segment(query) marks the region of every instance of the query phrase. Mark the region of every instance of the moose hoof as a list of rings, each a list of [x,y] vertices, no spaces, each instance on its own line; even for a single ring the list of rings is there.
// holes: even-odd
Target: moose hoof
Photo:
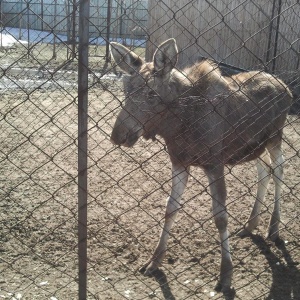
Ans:
[[[278,231],[274,231],[270,230],[267,234],[266,238],[269,239],[273,242],[275,242],[279,240],[279,233]]]
[[[249,230],[245,229],[241,230],[241,231],[237,233],[237,236],[241,238],[249,237],[251,234],[251,232]]]
[[[234,299],[235,293],[235,289],[231,287],[225,286],[224,287],[220,281],[218,281],[215,287],[215,291],[220,292],[222,292],[225,298],[226,299],[231,300],[229,299]]]
[[[220,281],[218,281],[215,287],[215,291],[217,292],[221,292],[222,288],[222,285]]]
[[[139,271],[144,275],[147,276],[153,276],[154,272],[158,270],[158,265],[153,261],[151,261],[147,263],[142,267],[141,267]]]
[[[235,295],[235,289],[232,287],[228,287],[226,288],[222,288],[222,290],[221,290],[226,300],[230,300],[234,299]]]

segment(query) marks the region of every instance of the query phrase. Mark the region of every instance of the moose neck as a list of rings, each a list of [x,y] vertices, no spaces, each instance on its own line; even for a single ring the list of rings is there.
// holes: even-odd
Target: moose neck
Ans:
[[[198,142],[197,146],[200,151],[202,142],[205,138],[206,132],[202,132],[199,126],[199,120],[207,119],[207,114],[215,118],[214,107],[230,91],[226,85],[226,78],[221,75],[219,70],[211,61],[205,61],[191,67],[182,71],[173,71],[170,83],[177,96],[172,102],[168,104],[157,128],[157,134],[164,138],[168,148],[171,158],[183,162],[187,162],[192,160],[195,154],[181,146],[188,144],[196,134]],[[188,157],[190,153],[192,157]]]

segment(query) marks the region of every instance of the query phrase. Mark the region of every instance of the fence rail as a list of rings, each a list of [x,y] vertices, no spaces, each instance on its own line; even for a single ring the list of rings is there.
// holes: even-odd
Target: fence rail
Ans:
[[[140,57],[150,61],[156,49],[163,40],[173,37],[177,40],[180,61],[176,69],[204,58],[210,58],[216,61],[223,75],[229,76],[250,69],[268,70],[290,85],[295,100],[300,96],[299,79],[299,1],[241,1],[168,1],[113,0],[109,1],[19,1],[5,0],[0,2],[1,17],[0,46],[0,123],[1,133],[0,156],[1,169],[0,182],[0,292],[1,299],[180,299],[291,299],[300,299],[300,247],[299,202],[300,186],[299,167],[300,131],[299,106],[295,105],[288,117],[283,129],[284,170],[285,176],[282,185],[280,230],[281,239],[275,243],[264,237],[273,210],[275,186],[271,183],[260,213],[260,224],[248,238],[241,239],[235,234],[245,226],[255,200],[258,181],[255,160],[242,165],[226,166],[227,206],[235,295],[225,295],[214,290],[220,267],[220,243],[211,210],[211,198],[208,181],[203,170],[192,166],[189,171],[190,178],[171,234],[166,255],[161,267],[152,277],[145,277],[137,271],[153,253],[165,218],[165,200],[169,195],[172,185],[169,151],[160,135],[147,140],[141,138],[132,148],[114,146],[110,140],[115,121],[120,111],[131,100],[124,101],[126,94],[122,80],[127,78],[123,74],[128,65],[139,68],[139,59],[126,60],[126,64],[116,66],[107,52],[108,41],[114,40],[131,49]],[[152,88],[148,96],[156,99],[150,80],[143,82],[143,88]],[[236,80],[231,82],[237,93],[243,89]],[[201,130],[207,129],[199,118]],[[149,112],[151,100],[146,108],[143,112]],[[137,101],[146,99],[145,93]],[[137,83],[141,77],[133,76]],[[218,105],[211,111],[218,112]],[[137,126],[141,121],[132,121]],[[182,79],[188,75],[183,71]]]
[[[78,28],[78,3],[68,0],[53,1],[49,0],[23,1],[5,0],[1,2],[1,19],[2,27],[24,28],[52,32],[59,34],[68,36],[69,42],[73,37],[73,30],[75,30],[77,38]],[[147,27],[148,15],[148,0],[94,0],[90,2],[90,16],[89,20],[90,26],[90,37],[96,42],[97,38],[107,39],[108,34],[112,38],[129,39],[133,37],[136,39],[145,39],[145,28]],[[108,22],[108,11],[109,13],[110,22]]]

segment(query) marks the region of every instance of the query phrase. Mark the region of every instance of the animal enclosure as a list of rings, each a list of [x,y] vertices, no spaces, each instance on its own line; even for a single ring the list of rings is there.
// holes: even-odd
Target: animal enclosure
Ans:
[[[277,73],[290,71],[295,72],[299,71],[299,46],[298,32],[296,28],[297,20],[300,14],[300,9],[298,1],[247,1],[239,0],[227,2],[223,1],[205,1],[195,0],[187,2],[183,0],[178,1],[174,4],[169,0],[164,1],[150,0],[149,5],[150,14],[149,19],[150,39],[147,56],[148,60],[153,55],[156,45],[171,37],[175,37],[180,48],[186,50],[181,53],[180,60],[181,64],[189,64],[202,57],[207,57],[246,69],[261,69]]]
[[[106,45],[89,44],[88,65],[82,65],[82,44],[69,44],[66,36],[50,31],[26,31],[33,24],[27,24],[22,30],[34,40],[18,39],[19,28],[13,28],[2,22],[1,38],[0,117],[1,138],[0,153],[1,166],[0,187],[0,299],[84,299],[78,295],[86,294],[87,299],[226,299],[223,294],[214,290],[220,271],[220,242],[213,218],[209,184],[203,170],[191,166],[190,178],[182,198],[181,207],[171,231],[167,252],[159,272],[152,277],[145,277],[138,270],[153,253],[164,222],[166,200],[170,193],[172,183],[169,156],[164,140],[158,135],[155,141],[140,139],[132,148],[118,147],[112,144],[110,139],[115,121],[124,103],[123,71],[106,57]],[[242,239],[236,235],[245,226],[256,197],[257,177],[255,161],[240,165],[228,165],[225,169],[227,192],[228,227],[233,265],[232,285],[235,290],[234,299],[300,299],[300,237],[299,212],[300,176],[299,172],[300,122],[298,114],[290,113],[283,128],[284,176],[281,199],[280,240],[275,243],[265,238],[273,207],[275,187],[272,179],[261,212],[261,222],[249,237]],[[265,29],[276,21],[280,13],[280,22],[293,19],[295,29],[299,25],[297,1],[280,1],[282,9],[278,10],[279,1],[274,1],[277,9],[265,10],[264,2],[222,1],[228,15],[210,2],[210,10],[205,13],[192,0],[195,16],[213,18],[213,10],[223,21],[222,26],[230,27],[230,15],[240,16],[241,8],[247,8],[246,17],[258,10],[265,19]],[[151,22],[145,27],[147,44],[141,48],[133,34],[128,40],[119,40],[143,59],[162,42],[154,39],[156,32],[161,31],[169,38],[176,37],[181,58],[188,52],[181,40],[161,18],[157,31]],[[79,267],[83,257],[82,240],[78,240],[78,229],[84,222],[78,212],[83,209],[78,204],[78,186],[85,172],[78,173],[78,152],[81,160],[87,159],[87,205],[86,272]],[[180,6],[177,10],[166,1],[162,1],[166,15],[174,17],[173,21],[181,26],[183,36],[187,32],[196,37],[201,48],[205,48],[205,32],[196,29],[193,22],[183,22],[179,15],[185,8]],[[214,44],[204,56],[215,58],[224,75],[235,74],[241,69],[258,67],[261,72],[265,65],[244,66],[239,59],[228,61],[213,55],[222,49]],[[135,24],[134,14],[125,9],[131,3],[135,8],[141,1],[118,1],[119,11],[118,21],[129,19]],[[87,127],[88,147],[86,152],[82,151],[82,135],[78,135],[78,116],[87,113]],[[296,59],[292,80],[288,83],[296,101],[299,89],[299,72]],[[278,38],[278,50],[282,47],[299,52],[297,36],[290,40],[288,35],[284,43]],[[78,88],[78,76],[87,71],[87,93]],[[217,31],[211,32],[210,41],[229,41]],[[149,19],[154,19],[157,14],[150,1],[146,11]],[[83,38],[77,30],[83,13],[81,9],[76,16],[76,36]],[[28,2],[30,13],[47,23],[47,19],[43,19]],[[277,50],[276,60],[286,60],[286,52]],[[88,93],[87,111],[82,111],[82,99]],[[19,17],[26,21],[26,10],[21,11]],[[206,24],[208,30],[216,25],[211,21]],[[11,17],[2,11],[2,21]],[[249,36],[245,33],[244,40],[246,49]],[[91,4],[89,14],[97,15]],[[284,81],[289,78],[278,73],[279,78]],[[251,39],[261,35],[252,31]],[[290,72],[288,58],[285,71]],[[259,22],[256,13],[252,23]],[[265,56],[258,54],[263,64]],[[108,0],[102,10],[107,9]],[[49,22],[53,29],[56,24]],[[104,41],[108,36],[103,32]],[[83,285],[85,275],[87,285]],[[58,26],[64,23],[60,20]]]

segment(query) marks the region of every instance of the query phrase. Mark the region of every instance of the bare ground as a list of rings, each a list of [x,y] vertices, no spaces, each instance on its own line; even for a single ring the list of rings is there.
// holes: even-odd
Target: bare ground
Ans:
[[[113,146],[108,140],[122,97],[118,82],[108,81],[97,84],[93,81],[89,94],[88,227],[88,299],[223,299],[222,295],[214,291],[219,270],[220,252],[216,230],[211,217],[210,198],[206,191],[207,183],[202,170],[194,168],[183,201],[183,206],[173,230],[168,252],[160,272],[150,279],[137,271],[149,257],[157,242],[163,221],[165,202],[170,189],[170,165],[163,141],[149,142],[141,140],[131,149],[123,149]],[[59,84],[47,89],[38,83],[30,88],[13,90],[1,89],[0,114],[1,141],[0,148],[1,173],[0,180],[0,299],[78,299],[77,217],[77,93],[72,87]],[[254,202],[256,183],[256,171],[253,163],[227,168],[229,226],[234,267],[233,285],[236,291],[235,299],[270,299],[279,300],[300,299],[299,197],[300,181],[299,167],[300,131],[300,119],[290,115],[285,131],[284,149],[286,158],[284,194],[282,198],[281,243],[276,244],[264,239],[272,206],[273,184],[264,205],[261,224],[251,238],[240,239],[234,235],[245,223]],[[2,71],[0,81],[4,78],[9,78],[16,82],[29,75],[28,68],[40,69],[45,71],[47,81],[54,82],[61,79],[72,83],[76,77],[56,75],[55,70],[77,71],[76,55],[72,61],[69,46],[57,46],[55,60],[53,56],[53,45],[40,44],[27,47],[20,45],[0,51]],[[90,47],[90,67],[92,72],[101,72],[105,69],[103,48]],[[11,68],[25,69],[19,76],[11,76]]]
[[[214,291],[219,270],[220,256],[217,234],[210,212],[211,201],[206,191],[207,183],[202,170],[194,168],[183,201],[183,206],[173,230],[167,255],[160,272],[151,278],[142,276],[138,270],[151,254],[156,244],[163,221],[165,201],[170,189],[170,165],[163,141],[149,142],[141,140],[132,149],[123,149],[113,146],[108,139],[122,96],[117,83],[110,82],[110,93],[101,87],[90,89],[89,108],[88,232],[88,299],[223,299],[222,295]],[[76,91],[63,89],[53,91],[35,90],[29,95],[22,91],[2,92],[0,104],[1,143],[0,148],[1,171],[0,182],[0,236],[0,299],[76,299],[78,294],[77,227],[77,116]],[[299,197],[300,181],[299,167],[300,131],[300,119],[290,115],[285,131],[284,147],[286,159],[284,192],[282,199],[281,242],[277,245],[264,239],[272,206],[273,183],[264,205],[261,224],[251,238],[240,239],[234,235],[245,223],[254,202],[256,184],[256,171],[253,163],[227,168],[229,226],[234,269],[233,285],[236,291],[235,299],[300,299]]]

